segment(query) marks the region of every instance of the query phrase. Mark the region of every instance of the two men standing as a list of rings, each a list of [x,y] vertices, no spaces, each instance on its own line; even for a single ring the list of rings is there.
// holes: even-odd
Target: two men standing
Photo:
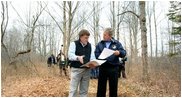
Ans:
[[[84,29],[79,32],[79,40],[76,41],[70,44],[69,50],[68,53],[68,59],[72,61],[71,66],[71,79],[70,86],[69,97],[76,97],[77,95],[77,89],[79,85],[79,95],[82,97],[86,97],[88,92],[89,81],[90,77],[90,70],[89,68],[85,68],[79,67],[93,59],[95,59],[96,56],[97,60],[104,48],[107,48],[115,51],[114,54],[107,58],[106,57],[106,62],[102,64],[99,68],[99,76],[98,81],[97,96],[100,97],[105,97],[106,95],[106,88],[108,78],[109,80],[109,96],[112,97],[117,97],[118,81],[118,69],[120,64],[119,59],[119,57],[123,57],[126,55],[126,51],[123,48],[120,42],[112,38],[112,34],[113,32],[111,28],[107,28],[104,30],[103,39],[103,40],[98,43],[96,47],[96,49],[93,49],[91,45],[88,41],[90,34],[87,30],[84,30]],[[90,65],[93,66],[95,65]]]

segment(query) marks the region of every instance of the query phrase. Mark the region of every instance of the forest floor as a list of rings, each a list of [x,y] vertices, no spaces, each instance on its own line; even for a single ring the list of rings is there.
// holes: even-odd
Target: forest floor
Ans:
[[[2,96],[5,97],[10,97],[14,96],[21,97],[26,97],[28,96],[33,97],[37,96],[46,97],[61,97],[68,96],[69,88],[69,83],[70,81],[68,77],[65,77],[56,76],[52,77],[36,77],[20,79],[13,77],[8,77],[10,78],[6,79],[6,83],[2,88]],[[127,80],[121,79],[119,79],[118,96],[137,96],[137,92],[132,89],[128,87],[127,88],[128,84],[126,84]],[[88,96],[92,97],[96,96],[97,88],[97,79],[91,79],[88,93]],[[108,95],[108,89],[107,91],[107,97]],[[14,81],[15,80],[17,81]]]
[[[1,79],[1,96],[4,97],[67,97],[69,92],[69,86],[70,80],[68,77],[56,75],[47,75],[45,70],[42,70],[42,74],[40,75],[33,75],[29,76],[25,75],[9,75],[3,79]],[[165,96],[169,96],[167,97],[173,96],[177,96],[177,97],[181,96],[181,82],[180,80],[170,79],[168,77],[167,79],[168,75],[162,74],[158,75],[154,78],[153,78],[146,84],[143,83],[136,75],[132,74],[128,75],[127,74],[127,79],[120,78],[118,84],[118,96],[121,97],[137,97],[152,96],[150,97],[158,96],[156,97]],[[97,88],[97,84],[98,80],[96,79],[90,79],[90,83],[88,92],[88,96],[90,97],[94,97],[96,96]],[[107,89],[106,96],[108,96],[109,90],[108,91],[108,86],[107,84]]]

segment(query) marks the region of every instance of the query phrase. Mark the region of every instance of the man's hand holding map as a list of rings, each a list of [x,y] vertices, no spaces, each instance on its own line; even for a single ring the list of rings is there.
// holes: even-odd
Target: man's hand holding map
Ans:
[[[101,59],[103,60],[101,60],[95,59],[90,61],[90,62],[87,63],[81,66],[82,67],[94,68],[101,65],[107,61],[103,59],[105,59],[113,54],[115,51],[114,51],[110,49],[104,48],[104,49],[98,58]]]

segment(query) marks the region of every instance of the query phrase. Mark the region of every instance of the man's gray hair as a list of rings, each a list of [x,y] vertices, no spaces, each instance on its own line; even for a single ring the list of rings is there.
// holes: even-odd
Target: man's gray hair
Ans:
[[[111,37],[113,34],[113,29],[111,28],[105,28],[104,32],[107,32]]]

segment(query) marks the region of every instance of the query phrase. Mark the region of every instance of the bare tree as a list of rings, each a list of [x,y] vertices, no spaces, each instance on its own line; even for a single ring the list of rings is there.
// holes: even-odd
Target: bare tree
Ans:
[[[142,58],[143,72],[144,80],[148,80],[148,62],[147,57],[148,59],[147,55],[148,57],[147,48],[147,35],[146,37],[147,33],[146,22],[145,7],[145,1],[139,1],[140,13],[140,22],[141,34],[142,48]]]
[[[130,2],[128,3],[126,2],[122,3],[119,1],[118,0],[117,10],[117,14],[122,13],[120,12],[122,11],[126,11],[128,8],[130,4]],[[120,25],[123,21],[124,20],[124,16],[122,15],[123,16],[119,16],[117,15],[117,19],[116,24],[117,28],[116,29],[116,35],[118,41],[120,38],[119,39],[120,35]],[[120,5],[123,4],[123,6]]]
[[[111,26],[113,29],[113,36],[115,39],[115,35],[116,23],[116,14],[115,7],[116,9],[115,2],[116,1],[110,1],[110,11],[111,15],[109,15],[109,19]]]
[[[139,18],[140,23],[141,35],[141,41],[142,43],[141,42],[142,52],[142,59],[143,73],[143,78],[144,82],[146,80],[148,80],[148,62],[147,57],[148,59],[147,55],[148,57],[147,50],[147,35],[146,37],[147,33],[146,23],[145,8],[145,1],[139,1],[140,15],[137,15],[135,12],[131,11],[126,11],[120,14],[117,15],[122,15],[126,13],[130,13],[134,14],[137,18]]]
[[[165,41],[161,40],[161,57],[165,56],[164,55],[164,42]],[[164,32],[161,30],[160,33],[161,31],[160,35],[160,39],[165,38],[163,35]]]
[[[27,27],[28,28],[30,29],[30,32],[27,33],[28,37],[27,49],[22,51],[17,52],[15,56],[12,58],[15,58],[19,56],[21,54],[23,54],[31,52],[32,48],[32,44],[34,37],[34,35],[36,27],[38,27],[37,23],[40,16],[44,10],[47,6],[47,3],[44,7],[41,2],[37,2],[37,3],[40,7],[36,13],[37,14],[33,15],[33,20],[29,23],[33,23],[31,24],[28,23],[30,22],[27,23],[24,21],[23,20],[18,12],[14,7],[12,4],[12,6],[14,10],[15,10],[17,14],[20,18],[23,24],[24,23]]]
[[[149,2],[146,3],[148,3],[147,8],[146,14],[147,14],[149,22],[149,24],[148,22],[149,26],[150,40],[150,56],[152,57],[153,50],[152,47],[152,42],[153,44],[152,39],[152,28],[151,24],[152,16],[152,12],[150,7],[151,7],[149,4]]]
[[[116,20],[115,16],[116,18],[115,12],[116,14],[115,10],[116,6],[115,5],[115,1],[112,1],[111,4],[111,8],[112,18],[112,22],[111,26],[113,29],[113,33],[114,31],[113,37],[115,37],[115,33],[116,25]]]
[[[67,38],[66,32],[67,34],[66,1],[63,1],[63,42],[65,42],[65,43],[63,43],[63,45],[64,47],[63,47],[63,50],[61,50],[65,52],[66,46],[67,45],[67,40],[66,39]],[[66,42],[65,42],[66,41]]]
[[[73,9],[73,2],[69,1],[67,1],[68,7],[68,28],[67,37],[66,35],[67,39],[66,37],[67,43],[65,44],[64,51],[66,55],[68,52],[68,48],[70,44],[71,32],[73,19],[76,12],[79,6],[80,2],[78,1],[77,1],[75,6]]]
[[[1,44],[2,48],[4,48],[6,53],[7,53],[8,58],[10,59],[10,58],[7,47],[6,46],[4,43],[4,37],[6,33],[6,30],[8,23],[9,18],[8,13],[8,2],[7,1],[3,2],[5,1],[1,1],[2,8],[1,17],[2,17],[1,24]]]
[[[120,25],[122,21],[121,22],[121,17],[119,16],[117,16],[117,27],[116,32],[117,40],[119,40],[119,33]],[[121,13],[120,12],[120,2],[118,2],[117,9],[117,14]]]
[[[137,62],[138,50],[138,46],[137,48],[138,42],[137,40],[138,36],[137,38],[138,32],[138,27],[139,27],[138,23],[139,25],[138,21],[137,17],[136,17],[133,15],[131,15],[131,19],[132,23],[131,21],[131,27],[132,31],[133,31],[131,35],[133,38],[133,52],[132,50],[133,54],[134,59],[133,62],[137,63],[138,61]],[[138,5],[137,6],[136,2],[133,2],[132,4],[131,2],[132,8],[131,7],[132,11],[137,13],[138,12],[136,8]]]
[[[156,41],[155,39],[156,43],[155,41],[156,44],[155,55],[157,58],[158,54],[158,40],[157,29],[157,25],[156,21],[157,23],[156,16],[155,8],[156,4],[154,0],[153,2],[153,12],[154,16],[153,14],[154,18],[154,22],[155,32]]]
[[[69,1],[64,1],[63,4],[63,6],[62,6],[57,3],[56,3],[59,7],[63,9],[63,24],[62,22],[63,27],[61,27],[60,23],[56,19],[51,13],[48,8],[46,11],[51,17],[55,22],[63,35],[63,43],[64,41],[63,46],[63,51],[66,55],[67,56],[68,49],[70,42],[72,29],[72,25],[73,19],[78,8],[80,3],[81,2],[77,1],[74,7],[73,4],[75,2]],[[68,17],[67,19],[67,15],[68,13]]]
[[[95,46],[98,42],[100,40],[98,39],[99,37],[99,23],[100,17],[99,19],[100,13],[99,15],[100,11],[100,7],[99,9],[100,3],[101,2],[95,1],[93,3],[93,29],[95,42]]]
[[[128,26],[127,25],[129,32],[129,37],[130,41],[129,39],[130,46],[129,50],[130,52],[130,56],[131,58],[130,63],[135,62],[136,65],[138,62],[137,58],[138,56],[138,49],[137,47],[138,43],[138,39],[137,41],[138,37],[137,38],[138,34],[138,30],[139,26],[138,19],[135,15],[131,14],[132,15],[125,15],[123,22],[125,22]],[[128,2],[129,7],[128,5],[127,10],[131,10],[133,12],[138,13],[138,10],[135,9],[139,6],[138,5],[136,2],[132,1]]]

